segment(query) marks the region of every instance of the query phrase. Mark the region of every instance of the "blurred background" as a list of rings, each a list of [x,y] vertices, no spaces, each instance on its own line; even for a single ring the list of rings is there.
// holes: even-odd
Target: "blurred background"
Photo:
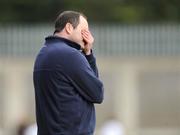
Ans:
[[[97,115],[97,126],[95,135],[180,135],[180,39],[180,0],[80,0],[1,0],[0,3],[0,135],[35,135],[32,133],[23,134],[24,129],[34,129],[35,119],[34,89],[32,79],[33,66],[36,55],[43,44],[45,37],[52,34],[54,30],[54,21],[58,14],[65,10],[74,10],[82,12],[88,17],[90,28],[95,38],[94,51],[96,55],[101,79],[104,83],[105,91],[105,98],[103,104],[96,105]]]

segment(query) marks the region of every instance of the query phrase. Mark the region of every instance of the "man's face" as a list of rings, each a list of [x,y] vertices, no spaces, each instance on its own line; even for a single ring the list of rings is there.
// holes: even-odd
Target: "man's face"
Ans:
[[[80,16],[79,24],[78,25],[73,31],[71,36],[71,40],[77,43],[82,47],[80,48],[84,48],[84,41],[82,35],[82,30],[88,30],[88,23],[86,19],[84,17]]]

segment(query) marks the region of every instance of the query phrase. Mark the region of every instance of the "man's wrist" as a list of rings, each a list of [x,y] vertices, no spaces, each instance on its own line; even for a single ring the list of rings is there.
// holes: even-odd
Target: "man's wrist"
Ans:
[[[93,52],[90,50],[83,52],[86,54],[84,55],[89,55]]]
[[[93,51],[91,49],[91,53],[88,55],[85,54],[85,56],[89,63],[90,63],[94,62],[95,58],[93,54]]]

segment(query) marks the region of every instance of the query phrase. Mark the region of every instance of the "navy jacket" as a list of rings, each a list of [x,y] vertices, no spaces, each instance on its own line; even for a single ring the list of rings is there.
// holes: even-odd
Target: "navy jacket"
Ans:
[[[95,127],[95,112],[94,103],[101,103],[103,99],[103,86],[102,82],[98,78],[98,72],[93,54],[87,56],[83,54],[80,49],[80,45],[66,39],[53,36],[51,36],[46,38],[45,44],[40,51],[35,61],[33,77],[35,90],[36,106],[36,116],[38,128],[38,135],[92,135],[94,131]]]

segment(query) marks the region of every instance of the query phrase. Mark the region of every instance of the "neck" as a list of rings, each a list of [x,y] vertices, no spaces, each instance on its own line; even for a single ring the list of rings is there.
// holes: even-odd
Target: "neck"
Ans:
[[[58,33],[54,33],[54,36],[60,37],[70,40],[69,36],[66,34],[64,34],[60,32]]]

